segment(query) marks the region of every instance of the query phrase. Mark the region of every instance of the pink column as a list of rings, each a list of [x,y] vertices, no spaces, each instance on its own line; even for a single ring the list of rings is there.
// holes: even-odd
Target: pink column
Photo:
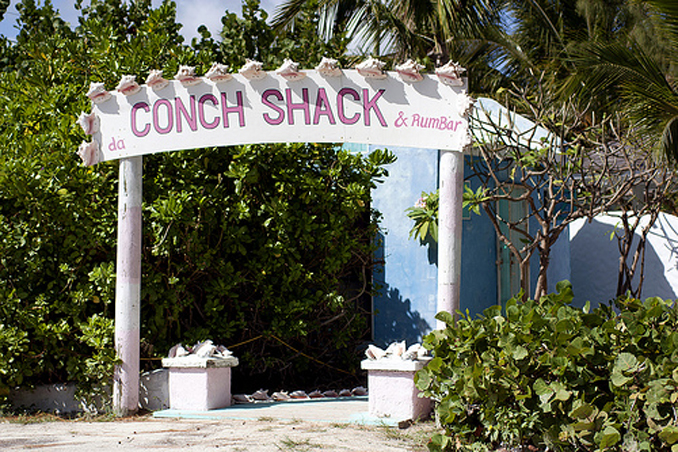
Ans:
[[[456,151],[440,150],[439,177],[439,199],[438,264],[438,300],[437,311],[447,311],[456,316],[456,311],[460,309],[461,247],[462,225],[463,179],[463,172],[464,160],[462,151]],[[443,322],[437,320],[437,328],[441,329],[446,326]]]
[[[117,251],[115,317],[115,348],[121,363],[115,367],[113,393],[113,407],[117,416],[126,416],[133,414],[138,410],[139,382],[140,302],[141,268],[142,214],[141,210],[142,200],[142,156],[120,159],[119,166],[118,238]]]

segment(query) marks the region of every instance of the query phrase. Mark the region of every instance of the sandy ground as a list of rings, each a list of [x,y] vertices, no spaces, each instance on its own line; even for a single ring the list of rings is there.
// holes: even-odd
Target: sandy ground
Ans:
[[[406,429],[382,426],[364,426],[349,424],[318,423],[298,420],[282,421],[271,418],[260,418],[256,420],[234,420],[155,419],[149,416],[139,416],[122,420],[60,420],[54,417],[0,418],[0,451],[20,450],[79,451],[96,452],[132,450],[262,451],[359,451],[364,452],[427,451],[426,444],[431,435],[436,431],[432,422],[417,423]]]

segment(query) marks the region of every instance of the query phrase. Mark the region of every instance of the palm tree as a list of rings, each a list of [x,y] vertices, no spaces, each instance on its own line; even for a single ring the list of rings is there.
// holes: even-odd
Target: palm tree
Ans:
[[[678,4],[671,0],[645,0],[640,6],[643,19],[630,29],[623,40],[612,41],[592,40],[582,47],[571,58],[578,70],[574,72],[564,87],[563,92],[602,99],[604,93],[614,93],[619,96],[607,96],[607,108],[623,109],[630,125],[665,157],[674,162],[678,162],[678,88],[676,82],[678,59]]]
[[[287,0],[278,10],[273,21],[274,26],[282,29],[294,27],[294,22],[300,15],[304,5],[314,2],[321,17],[319,32],[326,40],[337,30],[346,30],[357,45],[376,55],[390,54],[397,58],[413,57],[422,60],[426,57],[434,58],[438,64],[444,64],[449,58],[449,47],[454,39],[478,35],[483,28],[490,26],[498,20],[498,2],[493,0],[298,0]]]

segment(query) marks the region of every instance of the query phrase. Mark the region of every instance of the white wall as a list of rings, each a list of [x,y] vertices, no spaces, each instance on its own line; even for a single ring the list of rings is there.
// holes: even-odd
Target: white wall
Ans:
[[[600,215],[590,223],[586,220],[577,220],[570,226],[571,270],[571,279],[575,295],[575,304],[582,305],[588,300],[593,303],[606,302],[615,297],[619,259],[619,253],[616,238],[610,240],[610,236],[619,222],[619,218],[612,215]],[[666,299],[678,299],[678,217],[667,214],[661,214],[652,227],[648,237],[646,248],[644,280],[641,298],[656,296]],[[648,218],[644,217],[641,224],[647,224]]]

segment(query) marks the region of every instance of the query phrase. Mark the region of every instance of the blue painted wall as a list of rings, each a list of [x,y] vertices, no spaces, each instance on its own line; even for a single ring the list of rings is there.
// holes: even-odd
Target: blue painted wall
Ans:
[[[497,258],[497,247],[496,236],[493,225],[483,210],[479,215],[465,210],[464,214],[462,238],[462,264],[460,294],[460,307],[462,312],[467,312],[472,315],[481,313],[487,308],[496,304],[498,300],[497,268],[496,264]],[[480,185],[478,180],[467,182],[472,190],[476,190]],[[468,175],[469,171],[467,169],[464,174]]]
[[[382,214],[380,241],[382,246],[378,258],[383,258],[383,265],[379,265],[372,278],[379,291],[373,298],[373,330],[375,342],[384,345],[396,340],[406,340],[410,343],[417,342],[434,327],[437,301],[437,283],[436,250],[430,250],[420,245],[418,241],[408,237],[413,223],[406,215],[405,210],[415,204],[423,191],[430,192],[437,189],[438,177],[438,152],[434,150],[402,148],[389,148],[397,157],[397,161],[388,167],[389,177],[372,192],[372,206]]]

